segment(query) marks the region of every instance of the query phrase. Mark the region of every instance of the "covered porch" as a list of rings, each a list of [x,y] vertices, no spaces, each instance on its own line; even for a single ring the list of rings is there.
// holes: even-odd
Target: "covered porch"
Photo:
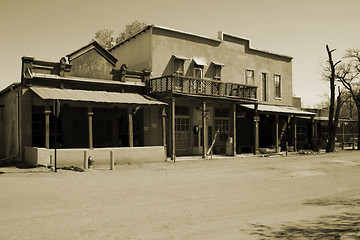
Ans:
[[[237,124],[238,132],[238,152],[247,152],[251,151],[255,154],[260,152],[264,149],[273,149],[277,152],[284,150],[296,151],[300,148],[310,149],[315,138],[315,127],[314,120],[315,114],[292,107],[288,106],[279,106],[254,103],[255,104],[239,104]]]
[[[50,159],[54,157],[54,147],[57,149],[59,164],[72,165],[77,166],[83,164],[85,151],[98,165],[109,161],[110,150],[114,150],[115,162],[160,162],[165,160],[166,146],[165,109],[166,103],[161,102],[147,96],[133,93],[126,93],[53,88],[41,87],[29,87],[33,94],[32,103],[32,122],[31,126],[32,140],[32,145],[25,148],[25,161],[33,165],[42,164],[46,165],[50,164]]]

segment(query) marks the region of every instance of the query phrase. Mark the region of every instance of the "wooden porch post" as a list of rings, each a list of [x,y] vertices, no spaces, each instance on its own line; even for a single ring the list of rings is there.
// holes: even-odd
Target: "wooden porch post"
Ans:
[[[49,149],[50,147],[50,116],[51,112],[49,108],[50,107],[46,105],[45,108],[45,148]]]
[[[313,149],[314,151],[315,137],[315,120],[314,116],[311,116],[311,132],[310,141],[311,139],[310,145]]]
[[[297,150],[297,130],[296,115],[293,115],[293,138],[294,148],[294,152],[297,152],[298,148]]]
[[[279,117],[277,113],[275,116],[275,139],[276,153],[280,152],[279,151]]]
[[[202,117],[202,121],[203,137],[203,151],[202,158],[206,158],[207,148],[207,135],[206,118],[206,101],[203,101]]]
[[[133,118],[132,109],[133,111],[132,107],[128,107],[128,124],[129,140],[129,147],[134,147],[133,138]]]
[[[166,151],[167,153],[167,148],[166,131],[166,109],[164,106],[162,109],[162,133],[163,145],[165,152],[165,161],[167,157]]]
[[[92,108],[90,107],[88,107],[88,119],[89,135],[89,149],[93,149],[93,121],[92,119],[93,115]]]
[[[175,98],[172,98],[171,109],[171,160],[176,161],[176,157],[175,142]]]
[[[254,104],[254,154],[256,155],[259,151],[259,119],[260,121],[258,114],[258,104]]]
[[[236,156],[236,136],[237,132],[236,131],[236,119],[237,121],[236,112],[236,103],[234,103],[233,106],[233,156]]]

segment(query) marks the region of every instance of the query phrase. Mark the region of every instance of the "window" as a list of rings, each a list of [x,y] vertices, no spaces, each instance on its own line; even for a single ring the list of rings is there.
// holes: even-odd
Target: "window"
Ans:
[[[213,65],[213,79],[216,80],[220,81],[221,79],[221,72],[222,66],[218,65]]]
[[[267,101],[267,73],[261,73],[261,84],[262,90],[261,88],[262,93],[261,91],[262,95],[262,99],[263,101]]]
[[[203,78],[203,68],[198,66],[194,66],[194,78],[201,79]]]
[[[247,69],[246,72],[246,85],[255,85],[254,78],[254,70]]]
[[[174,74],[179,76],[183,76],[184,74],[184,59],[176,59],[178,58],[174,59]]]
[[[281,76],[279,75],[274,75],[274,79],[275,93],[275,98],[281,98]]]

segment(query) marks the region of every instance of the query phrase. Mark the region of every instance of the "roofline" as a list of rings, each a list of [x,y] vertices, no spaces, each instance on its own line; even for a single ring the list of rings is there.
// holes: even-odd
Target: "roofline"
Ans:
[[[124,82],[113,80],[108,80],[92,78],[85,78],[81,77],[69,76],[61,77],[57,75],[50,75],[46,74],[42,75],[37,75],[40,73],[35,73],[33,77],[35,79],[46,79],[61,80],[65,81],[82,82],[89,82],[97,84],[104,84],[117,85],[130,86],[141,87],[145,87],[145,83],[143,82]]]
[[[224,38],[224,36],[227,36],[241,41],[245,41],[246,43],[246,47],[250,50],[262,53],[264,53],[280,57],[286,58],[290,60],[294,58],[292,57],[287,55],[275,53],[270,51],[264,50],[259,49],[251,47],[250,44],[250,40],[246,38],[241,37],[224,32],[220,31],[218,34],[220,39],[223,41],[225,41]]]
[[[96,45],[95,49],[97,47],[100,49],[98,50],[104,51],[99,53],[101,54],[111,62],[112,62],[114,66],[118,60],[115,56],[114,56],[107,50],[103,47],[95,40],[92,41],[86,45],[76,50],[71,53],[66,55],[67,57],[71,57],[69,56],[74,55],[79,52],[83,50],[92,45]],[[78,57],[81,56],[80,54]],[[76,56],[74,59],[77,58]]]
[[[17,87],[22,84],[19,82],[15,82],[11,84],[0,91],[0,96],[1,96],[10,91],[12,91],[10,90],[14,87]]]
[[[263,50],[255,48],[250,47],[250,40],[246,38],[241,37],[230,34],[220,31],[218,33],[218,39],[213,38],[197,34],[191,33],[184,31],[174,29],[157,25],[148,25],[143,28],[126,39],[110,48],[109,51],[111,51],[132,38],[133,38],[150,28],[158,29],[173,32],[196,37],[216,42],[216,43],[220,43],[227,40],[224,40],[224,36],[232,37],[241,41],[245,41],[246,43],[246,47],[250,50],[258,52],[272,55],[288,59],[292,61],[293,57],[287,55],[274,53],[270,51]]]
[[[153,27],[155,25],[147,25],[141,29],[130,36],[124,40],[116,44],[108,50],[109,52],[114,49],[118,47],[119,46],[132,38],[136,37],[139,33],[140,34],[145,31],[149,28]]]

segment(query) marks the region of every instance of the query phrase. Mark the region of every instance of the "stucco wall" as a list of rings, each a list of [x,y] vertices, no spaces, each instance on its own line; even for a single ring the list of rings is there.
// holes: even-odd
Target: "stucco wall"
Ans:
[[[76,58],[71,61],[72,66],[71,70],[72,71],[68,74],[72,76],[85,77],[99,79],[107,79],[111,80],[112,76],[110,73],[114,66],[101,55],[96,49],[93,49]]]
[[[165,150],[163,146],[154,146],[150,147],[135,147],[131,148],[127,147],[121,148],[96,148],[91,150],[87,149],[57,149],[57,167],[71,166],[75,166],[84,167],[84,151],[87,151],[89,156],[95,161],[94,165],[110,165],[110,151],[113,150],[114,152],[114,159],[116,164],[127,163],[139,163],[162,162],[165,160]],[[31,147],[27,146],[25,150],[25,162],[32,166],[36,166],[39,164],[48,166],[50,163],[50,154],[54,160],[54,150],[50,149]]]
[[[162,120],[161,111],[162,107],[156,106],[152,106],[144,108],[144,145],[147,146],[157,146],[162,145]]]
[[[227,39],[221,42],[213,40],[155,28],[153,31],[152,46],[153,50],[152,67],[153,78],[173,73],[173,62],[172,55],[178,55],[190,59],[185,62],[185,76],[193,76],[192,64],[193,65],[192,59],[199,58],[208,64],[204,68],[204,78],[212,76],[211,62],[218,62],[226,65],[222,68],[221,75],[221,81],[245,84],[245,75],[246,69],[250,69],[254,70],[255,85],[259,86],[257,95],[259,100],[261,91],[260,82],[261,72],[268,72],[268,99],[267,103],[283,105],[292,105],[292,65],[291,60],[274,55],[262,53],[257,51],[249,51],[246,47],[247,41]],[[275,99],[274,94],[274,74],[281,74],[282,88],[282,95],[281,99]]]
[[[118,59],[117,66],[115,67],[119,68],[123,64],[127,65],[128,69],[133,70],[145,70],[143,69],[151,70],[150,47],[150,41],[151,39],[150,30],[146,30],[146,31],[139,34],[135,37],[130,39],[130,40],[123,43],[119,46],[112,49],[110,49],[110,53]]]
[[[0,143],[2,146],[2,150],[1,154],[3,154],[7,157],[12,157],[18,154],[18,102],[17,93],[14,91],[10,91],[1,96],[4,107],[2,110],[2,116],[1,132],[0,130],[1,136]]]

